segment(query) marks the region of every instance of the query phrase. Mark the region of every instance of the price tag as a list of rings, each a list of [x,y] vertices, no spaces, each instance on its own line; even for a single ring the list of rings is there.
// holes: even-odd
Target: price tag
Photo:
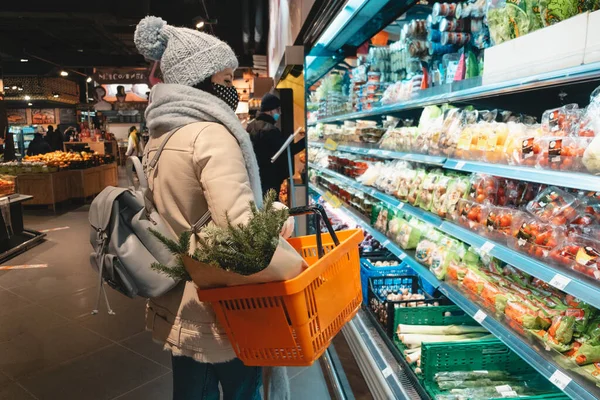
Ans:
[[[479,323],[481,324],[485,319],[487,316],[482,310],[478,310],[474,316],[473,318]]]
[[[390,240],[387,240],[383,242],[382,245],[383,247],[387,247],[390,243]]]
[[[369,155],[377,155],[379,152],[379,150],[377,149],[370,149],[368,152]]]
[[[563,290],[571,281],[571,279],[560,274],[556,274],[550,281],[549,284],[560,290]]]
[[[398,209],[402,209],[404,207],[404,203],[400,202],[397,207]]]
[[[323,147],[328,150],[333,151],[337,150],[338,145],[335,141],[331,139],[327,139]]]
[[[458,170],[462,170],[462,167],[463,169],[466,163],[463,161],[458,161],[454,169]]]
[[[508,391],[507,391],[500,393],[503,398],[510,398],[519,397],[518,393],[512,390]]]
[[[385,377],[383,378],[387,378],[393,374],[393,370],[389,367],[386,367],[386,368],[382,370],[382,375]]]
[[[549,380],[560,389],[563,390],[565,389],[567,385],[571,382],[571,378],[566,375],[562,372],[558,370],[556,370],[552,375]]]
[[[398,255],[398,257],[400,260],[404,260],[406,257],[407,256],[406,253],[400,253],[402,254]]]
[[[490,254],[491,251],[495,246],[496,245],[488,241],[487,241],[481,246],[480,250],[483,254],[484,253]]]

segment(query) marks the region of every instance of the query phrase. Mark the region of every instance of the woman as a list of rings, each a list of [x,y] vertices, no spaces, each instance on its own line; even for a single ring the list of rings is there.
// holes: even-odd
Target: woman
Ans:
[[[234,69],[238,66],[236,56],[228,45],[213,36],[195,30],[171,27],[160,18],[146,17],[139,24],[135,33],[135,42],[138,49],[147,59],[160,60],[164,83],[153,86],[145,116],[150,132],[144,162],[154,203],[158,211],[176,234],[189,230],[209,210],[214,224],[226,226],[225,212],[234,225],[246,222],[251,216],[249,202],[262,203],[261,187],[257,164],[250,139],[234,113],[238,102],[237,91],[232,85]],[[174,400],[219,399],[219,382],[226,400],[240,399],[249,400],[260,399],[261,369],[257,367],[247,367],[238,359],[225,333],[218,323],[211,305],[199,302],[194,284],[182,282],[167,294],[149,301],[147,311],[147,328],[153,332],[153,338],[172,352]],[[166,144],[157,165],[147,165],[162,144]],[[272,383],[268,392],[273,399],[287,399],[290,393],[274,395]],[[192,248],[196,243],[193,237]]]
[[[136,156],[141,160],[143,156],[144,150],[144,145],[142,142],[137,130],[135,126],[131,126],[129,130],[128,139],[128,147],[126,153],[126,157],[132,156]]]

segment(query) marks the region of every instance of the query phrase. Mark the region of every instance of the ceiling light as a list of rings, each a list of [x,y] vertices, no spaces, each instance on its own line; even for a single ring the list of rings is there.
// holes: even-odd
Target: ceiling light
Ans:
[[[29,100],[32,98],[28,95],[25,95],[24,98],[27,102]]]
[[[33,105],[30,101],[28,104],[28,106],[32,106]]]
[[[60,97],[59,96],[59,94],[57,93],[53,93],[53,97],[56,98]]]
[[[84,51],[84,49],[78,49],[77,51],[81,53],[85,52]]]
[[[24,90],[22,86],[21,88],[19,85],[18,90],[19,91],[23,91]]]
[[[205,23],[204,21],[200,21],[196,23],[196,29],[202,29],[204,27]]]
[[[4,86],[4,90],[8,90],[11,88],[8,86]]]
[[[19,62],[25,63],[29,61],[28,59],[23,58],[19,60],[21,61]]]
[[[92,82],[92,78],[90,77],[89,76],[86,80],[87,83],[91,83]]]
[[[10,88],[13,90],[17,90],[18,88],[18,86],[14,85]]]
[[[68,76],[69,74],[67,71],[63,70],[61,72],[60,70],[60,75],[64,77]]]
[[[94,98],[92,97],[88,97],[88,101],[94,101]]]

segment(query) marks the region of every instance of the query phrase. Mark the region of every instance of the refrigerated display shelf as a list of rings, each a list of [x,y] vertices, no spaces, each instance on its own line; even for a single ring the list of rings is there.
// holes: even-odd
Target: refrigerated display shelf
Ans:
[[[382,158],[395,159],[427,164],[439,166],[443,166],[446,159],[445,157],[434,156],[412,153],[406,153],[380,149],[374,146],[356,144],[351,146],[347,145],[340,145],[337,146],[337,150],[360,155],[365,155]],[[322,142],[309,142],[309,145],[315,147],[323,147],[326,145]]]
[[[430,89],[437,94],[431,96],[427,95],[427,90],[417,93],[416,98],[389,105],[385,105],[366,111],[338,115],[320,119],[308,125],[311,126],[320,123],[331,123],[396,113],[417,108],[444,103],[465,102],[487,97],[511,94],[553,86],[557,86],[600,78],[600,62],[596,62],[569,68],[561,69],[525,78],[520,78],[492,84],[483,84],[480,78],[473,79],[470,87],[465,87],[470,82],[458,82]]]
[[[330,176],[355,189],[363,192],[386,203],[392,207],[399,209],[425,222],[429,223],[441,231],[474,247],[482,249],[491,255],[523,271],[552,285],[557,288],[582,300],[600,309],[600,286],[594,280],[573,271],[552,266],[543,263],[452,223],[441,219],[436,215],[405,203],[393,197],[372,188],[363,185],[345,176],[310,163],[310,167]]]
[[[372,235],[374,239],[378,241],[400,260],[409,266],[423,279],[435,288],[439,286],[440,282],[430,270],[418,263],[407,255],[401,248],[393,243],[382,233],[371,226],[369,221],[364,216],[348,207],[344,207],[344,213],[357,223],[357,225]],[[323,197],[326,193],[320,188],[311,184],[309,187]]]
[[[483,307],[469,298],[469,296],[448,282],[441,282],[434,277],[438,290],[487,329],[540,373],[573,399],[584,400],[598,399],[600,395],[600,390],[592,383],[560,366],[558,361],[552,357],[558,354],[546,351],[538,341],[530,340],[511,329],[498,317],[491,311]],[[424,270],[431,272],[420,264],[396,245],[392,243],[381,233],[366,223],[363,217],[355,211],[344,205],[343,212],[355,220],[355,221],[388,249],[405,263],[411,266],[419,275]],[[311,184],[310,188],[323,196],[323,190]],[[381,242],[380,238],[386,240]]]
[[[480,162],[455,159],[448,159],[444,157],[410,153],[398,152],[380,149],[374,146],[368,146],[359,144],[347,145],[338,144],[337,150],[350,153],[388,159],[396,159],[431,165],[442,166],[443,168],[466,172],[483,173],[507,178],[584,190],[595,191],[600,191],[600,177],[591,174],[566,172],[498,164],[492,164]],[[312,141],[308,144],[313,147],[324,147],[325,143]]]

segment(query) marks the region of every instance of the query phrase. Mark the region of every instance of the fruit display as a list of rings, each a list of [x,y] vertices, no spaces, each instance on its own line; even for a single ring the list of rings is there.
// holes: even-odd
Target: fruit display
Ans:
[[[14,162],[0,163],[0,173],[12,175],[55,172],[62,169],[83,169],[111,163],[114,161],[112,156],[95,154],[84,152],[80,152],[82,153],[58,151],[34,156],[27,156],[20,162]]]
[[[15,179],[13,176],[7,175],[0,175],[0,196],[6,196],[11,195],[15,193]]]

